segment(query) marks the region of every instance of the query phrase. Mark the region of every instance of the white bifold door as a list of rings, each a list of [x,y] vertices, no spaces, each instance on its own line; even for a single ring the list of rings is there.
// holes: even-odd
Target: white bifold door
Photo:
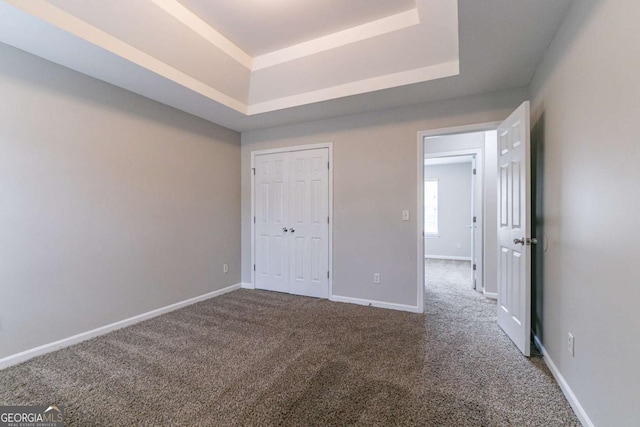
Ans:
[[[537,241],[531,237],[531,212],[530,145],[529,104],[528,100],[509,116],[498,128],[498,236],[499,246],[498,269],[498,323],[525,356],[530,356],[531,292],[531,244]]]
[[[322,298],[329,298],[329,161],[327,148],[316,149],[256,155],[254,159],[254,214],[255,288]]]

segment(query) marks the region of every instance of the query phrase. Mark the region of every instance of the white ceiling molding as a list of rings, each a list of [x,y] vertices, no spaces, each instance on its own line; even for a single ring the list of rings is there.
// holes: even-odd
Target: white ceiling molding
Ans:
[[[19,10],[50,24],[66,32],[131,62],[152,72],[239,112],[245,114],[247,113],[247,105],[163,62],[103,31],[44,1],[3,0],[17,9],[5,9],[3,15],[5,19],[17,21],[19,17],[11,18],[12,12]],[[49,59],[66,66],[65,58],[59,56],[57,60]],[[26,40],[26,44],[38,44],[37,40]],[[16,47],[26,48],[30,51],[26,45]],[[9,41],[5,37],[2,41]],[[66,54],[73,55],[73,51]]]
[[[253,69],[253,58],[239,47],[205,22],[176,0],[149,0],[196,33],[230,56],[249,70]]]
[[[419,14],[417,9],[414,9],[384,18],[342,31],[282,49],[262,55],[253,58],[253,65],[252,70],[255,71],[326,51],[349,44],[397,31],[419,24],[420,20]]]
[[[434,65],[418,69],[375,77],[291,96],[255,104],[248,105],[248,114],[253,115],[334,99],[385,89],[452,76],[459,75],[459,61],[452,61],[447,63]]]
[[[462,155],[460,156],[442,157],[425,159],[424,163],[426,167],[427,166],[433,166],[444,165],[457,164],[470,163],[474,160],[474,156],[470,155]]]

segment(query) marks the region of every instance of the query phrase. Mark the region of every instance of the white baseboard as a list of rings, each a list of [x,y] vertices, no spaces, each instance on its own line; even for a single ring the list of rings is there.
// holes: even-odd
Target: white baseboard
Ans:
[[[241,283],[241,288],[244,289],[255,289],[255,287],[252,283],[248,283],[245,282]]]
[[[412,306],[400,304],[390,303],[371,300],[360,299],[356,298],[339,296],[334,295],[329,297],[330,301],[354,304],[366,306],[371,306],[375,307],[395,310],[404,311],[415,313],[421,313],[420,308],[416,306]]]
[[[443,255],[425,255],[425,259],[434,259],[449,260],[470,261],[471,261],[471,257],[448,256]]]
[[[240,289],[241,284],[237,284],[225,288],[154,310],[126,319],[88,331],[44,345],[37,347],[0,359],[0,369],[2,369],[19,364],[35,357],[43,355],[87,340],[149,319],[184,307],[199,302],[212,298]]]
[[[496,300],[498,299],[498,294],[496,293],[492,293],[484,291],[483,294],[486,298],[488,298]]]
[[[549,355],[538,337],[534,335],[534,341],[536,345],[540,350],[544,358],[544,360],[560,387],[582,425],[586,427],[595,427],[582,406],[566,381]]]

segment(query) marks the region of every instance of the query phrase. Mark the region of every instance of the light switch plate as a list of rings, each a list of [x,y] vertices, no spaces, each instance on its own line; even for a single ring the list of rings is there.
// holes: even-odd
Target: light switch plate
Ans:
[[[410,210],[403,210],[402,213],[402,220],[405,221],[409,221],[410,216],[409,211]]]

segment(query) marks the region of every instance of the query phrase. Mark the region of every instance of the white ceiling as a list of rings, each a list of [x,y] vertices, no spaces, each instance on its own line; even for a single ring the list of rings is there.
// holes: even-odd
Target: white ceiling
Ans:
[[[458,0],[395,0],[248,0],[244,1],[166,0],[45,0],[0,0],[0,41],[235,130],[244,131],[362,112],[528,86],[534,71],[568,9],[571,0]]]
[[[223,1],[199,0],[178,0],[186,7],[223,34],[251,56],[257,56],[303,42],[344,30],[415,8],[415,0],[261,0]]]

